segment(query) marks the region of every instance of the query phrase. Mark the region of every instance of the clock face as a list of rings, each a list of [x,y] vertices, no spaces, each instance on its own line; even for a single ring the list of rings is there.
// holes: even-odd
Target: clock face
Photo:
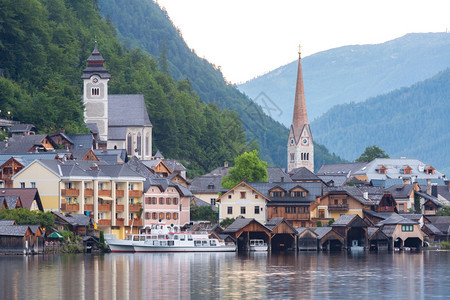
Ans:
[[[92,81],[94,82],[92,83],[97,83],[98,82],[98,78],[94,77]]]
[[[291,139],[291,145],[295,144],[294,143],[294,139]]]
[[[308,143],[308,139],[306,138],[302,138],[302,143],[303,145],[307,145]]]

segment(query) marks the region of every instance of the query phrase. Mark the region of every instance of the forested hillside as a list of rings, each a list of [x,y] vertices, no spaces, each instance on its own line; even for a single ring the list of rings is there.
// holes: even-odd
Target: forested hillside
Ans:
[[[205,103],[216,103],[219,107],[236,111],[242,120],[248,141],[253,145],[257,143],[259,145],[261,157],[271,165],[286,166],[286,146],[288,134],[287,128],[266,115],[262,109],[239,91],[235,86],[227,84],[220,70],[204,59],[200,58],[187,46],[180,33],[174,26],[167,15],[167,13],[151,0],[135,0],[131,6],[129,0],[98,0],[103,16],[117,27],[119,39],[123,41],[132,48],[141,48],[158,60],[160,69],[168,72],[177,79],[188,79],[193,89]],[[328,152],[325,147],[318,145],[315,152],[316,167],[320,167],[323,162],[339,162],[340,158]],[[288,101],[293,102],[294,98],[292,94]]]
[[[450,120],[450,68],[432,78],[414,85],[408,88],[399,89],[385,95],[379,96],[357,104],[353,103],[336,106],[311,124],[315,134],[315,139],[334,149],[338,155],[350,160],[357,158],[367,146],[376,145],[383,149],[391,157],[402,157],[417,158],[448,174],[450,173],[450,157],[448,153],[450,146]]]
[[[98,39],[98,47],[106,61],[106,67],[113,77],[109,83],[109,93],[121,93],[144,94],[147,107],[153,126],[153,138],[154,152],[157,148],[168,158],[180,159],[187,166],[190,176],[206,172],[226,161],[232,161],[235,156],[249,149],[240,119],[235,112],[220,109],[214,104],[205,104],[192,89],[189,80],[175,81],[170,75],[158,69],[158,63],[148,55],[139,50],[130,50],[122,45],[115,36],[116,32],[112,24],[103,20],[96,6],[97,1],[89,0],[20,0],[0,2],[0,70],[0,108],[3,115],[9,110],[13,119],[26,123],[33,123],[43,134],[62,129],[69,133],[79,133],[88,131],[83,125],[82,86],[81,73],[94,46],[94,40]]]
[[[415,83],[429,78],[450,66],[450,33],[413,33],[384,43],[371,45],[353,45],[328,50],[302,58],[303,75],[308,113],[311,121],[322,114],[335,105],[353,102],[360,102],[372,97],[387,93],[398,88],[409,86]],[[297,68],[297,59],[291,63],[238,86],[240,90],[253,99],[263,92],[279,105],[282,113],[272,115],[276,120],[288,126],[290,125],[293,105],[291,100],[295,92],[295,87]]]

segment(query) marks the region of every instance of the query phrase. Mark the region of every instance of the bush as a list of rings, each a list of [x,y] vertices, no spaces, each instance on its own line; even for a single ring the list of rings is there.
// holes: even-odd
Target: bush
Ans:
[[[317,221],[317,227],[322,227],[322,223],[319,219],[319,221]]]
[[[450,242],[444,241],[442,241],[441,244],[441,248],[446,249],[450,249]]]

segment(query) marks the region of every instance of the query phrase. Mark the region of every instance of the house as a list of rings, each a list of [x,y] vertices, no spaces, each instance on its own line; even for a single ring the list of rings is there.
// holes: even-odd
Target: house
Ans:
[[[129,230],[139,231],[137,227],[142,226],[141,212],[143,200],[143,185],[145,178],[132,170],[126,164],[112,165],[98,162],[82,161],[36,160],[14,176],[14,186],[27,185],[32,182],[41,193],[44,210],[61,211],[65,213],[84,214],[92,217],[95,223],[106,233],[116,233]]]
[[[261,223],[254,219],[250,218],[239,217],[225,229],[223,230],[222,234],[227,234],[231,236],[233,240],[237,241],[238,251],[249,251],[250,239],[261,239],[266,241],[270,248],[271,242],[271,230]]]
[[[366,250],[369,248],[368,239],[368,225],[360,216],[355,214],[356,215],[342,215],[330,226],[338,233],[344,237],[344,249],[350,249],[353,247],[360,247]]]
[[[389,192],[395,200],[397,204],[397,208],[398,212],[406,212],[414,208],[414,197],[415,193],[418,189],[417,184],[401,184],[399,185],[394,185],[386,189],[385,191]]]
[[[290,177],[285,171],[284,168],[276,167],[268,167],[266,168],[268,175],[268,182],[291,182],[293,181]]]
[[[299,182],[322,182],[321,178],[320,178],[315,174],[305,167],[301,167],[293,169],[289,173],[289,175],[292,181]]]
[[[0,143],[0,152],[6,154],[14,154],[28,152],[45,152],[53,150],[57,148],[57,144],[53,142],[53,141],[49,135],[41,134],[33,135],[16,136],[12,137],[7,141]]]
[[[69,213],[65,214],[61,212],[55,211],[51,213],[55,216],[55,225],[59,231],[65,230],[67,228],[72,232],[77,235],[85,236],[88,235],[89,229],[93,229],[94,225],[93,219],[92,219],[84,214],[73,214]]]
[[[324,182],[329,186],[343,186],[352,176],[356,172],[363,168],[368,164],[365,162],[357,162],[353,163],[328,164],[321,165],[323,166],[317,171],[316,175]]]
[[[427,218],[430,222],[430,223],[423,225],[434,231],[435,231],[435,236],[434,238],[438,240],[445,240],[450,241],[450,216],[427,216]],[[434,228],[433,228],[428,225],[433,225]]]
[[[442,200],[440,202],[437,198],[430,194],[425,192],[419,191],[415,191],[415,196],[419,197],[420,204],[420,208],[423,214],[428,215],[435,215],[438,211],[443,205]]]
[[[0,225],[0,251],[4,253],[13,254],[18,254],[31,253],[33,246],[34,235],[32,231],[29,226],[25,225]]]
[[[328,251],[341,251],[343,248],[345,244],[345,238],[331,227],[313,227],[315,228],[310,228],[316,233],[317,237],[319,246],[319,250]]]
[[[4,188],[0,190],[0,197],[14,197],[20,200],[20,207],[25,208],[29,210],[37,210],[44,211],[41,199],[37,188]]]
[[[270,229],[271,233],[270,242],[271,240],[271,245],[270,249],[275,251],[286,250],[297,250],[297,238],[298,232],[288,221],[281,217],[275,217],[266,222],[265,226]]]
[[[236,218],[240,216],[244,217],[247,219],[254,219],[261,223],[266,223],[266,204],[271,200],[257,189],[256,189],[249,183],[243,181],[218,197],[216,201],[219,206],[219,222],[227,218]]]
[[[419,223],[399,215],[394,212],[390,217],[376,224],[376,226],[381,228],[381,230],[389,239],[389,249],[392,250],[396,248],[402,250],[400,249],[411,248],[420,249],[422,246],[426,235],[421,229]]]
[[[383,232],[380,227],[368,227],[368,237],[369,249],[372,250],[379,251],[384,250],[388,250],[389,248],[389,237],[385,234]]]
[[[228,174],[229,168],[227,167],[219,167],[207,174],[194,178],[190,183],[189,188],[192,194],[203,201],[215,206],[219,194],[222,190],[221,181],[222,183],[222,178]]]
[[[312,229],[314,228],[302,227],[296,227],[296,229],[298,233],[297,240],[298,246],[298,250],[303,251],[317,251],[318,249],[318,234]]]
[[[11,126],[8,133],[9,137],[19,136],[28,135],[35,135],[37,131],[36,127],[32,124],[15,124]]]

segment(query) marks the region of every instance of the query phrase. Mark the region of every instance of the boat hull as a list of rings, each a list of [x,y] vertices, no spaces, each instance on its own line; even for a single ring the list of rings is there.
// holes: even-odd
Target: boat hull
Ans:
[[[138,253],[147,252],[149,253],[154,252],[236,252],[236,246],[229,246],[207,247],[201,247],[191,246],[193,247],[185,246],[134,246],[134,251]]]
[[[133,245],[134,244],[130,241],[117,239],[112,239],[114,240],[105,240],[111,251],[112,252],[131,252],[131,253],[135,252]]]

